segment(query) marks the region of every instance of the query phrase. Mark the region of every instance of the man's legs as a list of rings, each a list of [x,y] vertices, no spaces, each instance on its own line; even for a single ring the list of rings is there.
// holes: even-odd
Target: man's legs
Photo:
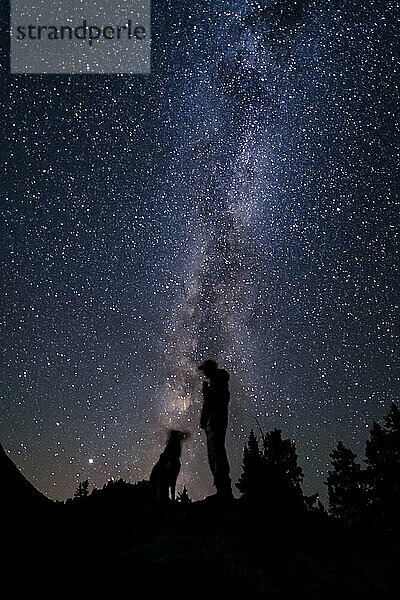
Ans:
[[[208,427],[206,428],[207,440],[207,446],[209,465],[214,478],[214,484],[217,490],[217,494],[226,497],[232,497],[231,481],[229,476],[230,472],[230,469],[225,447],[225,431],[217,431],[212,428]]]

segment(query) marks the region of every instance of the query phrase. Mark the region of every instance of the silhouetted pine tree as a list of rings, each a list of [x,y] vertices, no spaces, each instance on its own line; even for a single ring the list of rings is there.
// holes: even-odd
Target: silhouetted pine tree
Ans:
[[[261,502],[267,506],[277,508],[306,508],[306,502],[301,487],[301,482],[304,476],[302,470],[298,465],[295,444],[288,439],[283,441],[280,430],[276,429],[261,436],[264,442],[262,452],[259,448],[257,440],[253,430],[251,432],[247,443],[244,449],[242,474],[236,485],[239,490],[243,494],[243,498],[253,502]]]
[[[181,503],[186,505],[191,503],[192,501],[189,496],[188,493],[186,486],[185,485],[182,491],[183,492],[178,493],[177,497],[177,501]]]
[[[373,514],[379,518],[399,519],[400,493],[400,409],[393,403],[389,412],[385,418],[383,427],[374,421],[369,437],[366,443],[365,461],[367,465],[366,472],[370,507]]]
[[[266,433],[263,439],[263,453],[265,464],[265,472],[268,485],[268,490],[267,503],[272,506],[277,507],[281,507],[304,508],[304,499],[301,487],[301,483],[304,477],[302,470],[297,463],[298,459],[294,442],[288,439],[282,440],[281,430],[275,429],[273,431]]]
[[[88,487],[89,489],[89,484],[88,479],[84,481],[79,483],[79,484],[74,493],[74,499],[79,500],[87,497],[89,494]]]
[[[336,449],[334,449],[330,455],[333,469],[328,474],[326,483],[328,487],[329,511],[332,515],[348,523],[353,523],[359,520],[364,513],[367,501],[363,473],[359,464],[355,462],[356,456],[349,448],[345,447],[343,443],[339,442]]]
[[[244,448],[242,465],[243,471],[236,485],[236,486],[246,500],[256,501],[264,498],[266,480],[265,465],[265,461],[259,448],[257,440],[253,430],[251,429],[248,440]]]

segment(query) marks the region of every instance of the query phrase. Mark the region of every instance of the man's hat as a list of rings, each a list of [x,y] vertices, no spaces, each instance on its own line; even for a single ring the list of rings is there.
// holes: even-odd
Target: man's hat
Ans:
[[[217,362],[214,360],[208,359],[199,365],[198,370],[205,372],[213,370],[217,370],[218,368]]]

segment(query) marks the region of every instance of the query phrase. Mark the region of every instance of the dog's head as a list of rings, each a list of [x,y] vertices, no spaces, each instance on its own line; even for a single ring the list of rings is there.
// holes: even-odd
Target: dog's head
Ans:
[[[178,430],[169,430],[168,438],[167,442],[178,443],[182,444],[181,443],[186,440],[190,437],[190,433],[189,432],[185,432]]]

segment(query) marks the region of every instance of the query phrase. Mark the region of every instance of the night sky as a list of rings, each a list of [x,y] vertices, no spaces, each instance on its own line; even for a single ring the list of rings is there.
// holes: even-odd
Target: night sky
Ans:
[[[396,66],[398,3],[387,1],[193,1],[158,0],[152,6],[152,75],[3,75],[3,108],[6,114],[3,149],[7,197],[2,228],[2,365],[0,416],[0,438],[10,457],[37,488],[55,500],[68,498],[82,479],[100,487],[111,477],[135,481],[147,478],[165,443],[168,426],[179,426],[193,434],[183,451],[178,491],[186,485],[192,499],[214,492],[206,457],[205,436],[199,427],[202,381],[195,369],[202,359],[214,358],[231,373],[231,403],[227,445],[234,483],[240,474],[243,446],[251,428],[278,428],[295,441],[308,492],[323,492],[330,452],[340,439],[361,456],[372,420],[381,420],[399,394],[399,365],[395,326],[398,316],[398,241],[399,221],[396,126],[398,92]]]

